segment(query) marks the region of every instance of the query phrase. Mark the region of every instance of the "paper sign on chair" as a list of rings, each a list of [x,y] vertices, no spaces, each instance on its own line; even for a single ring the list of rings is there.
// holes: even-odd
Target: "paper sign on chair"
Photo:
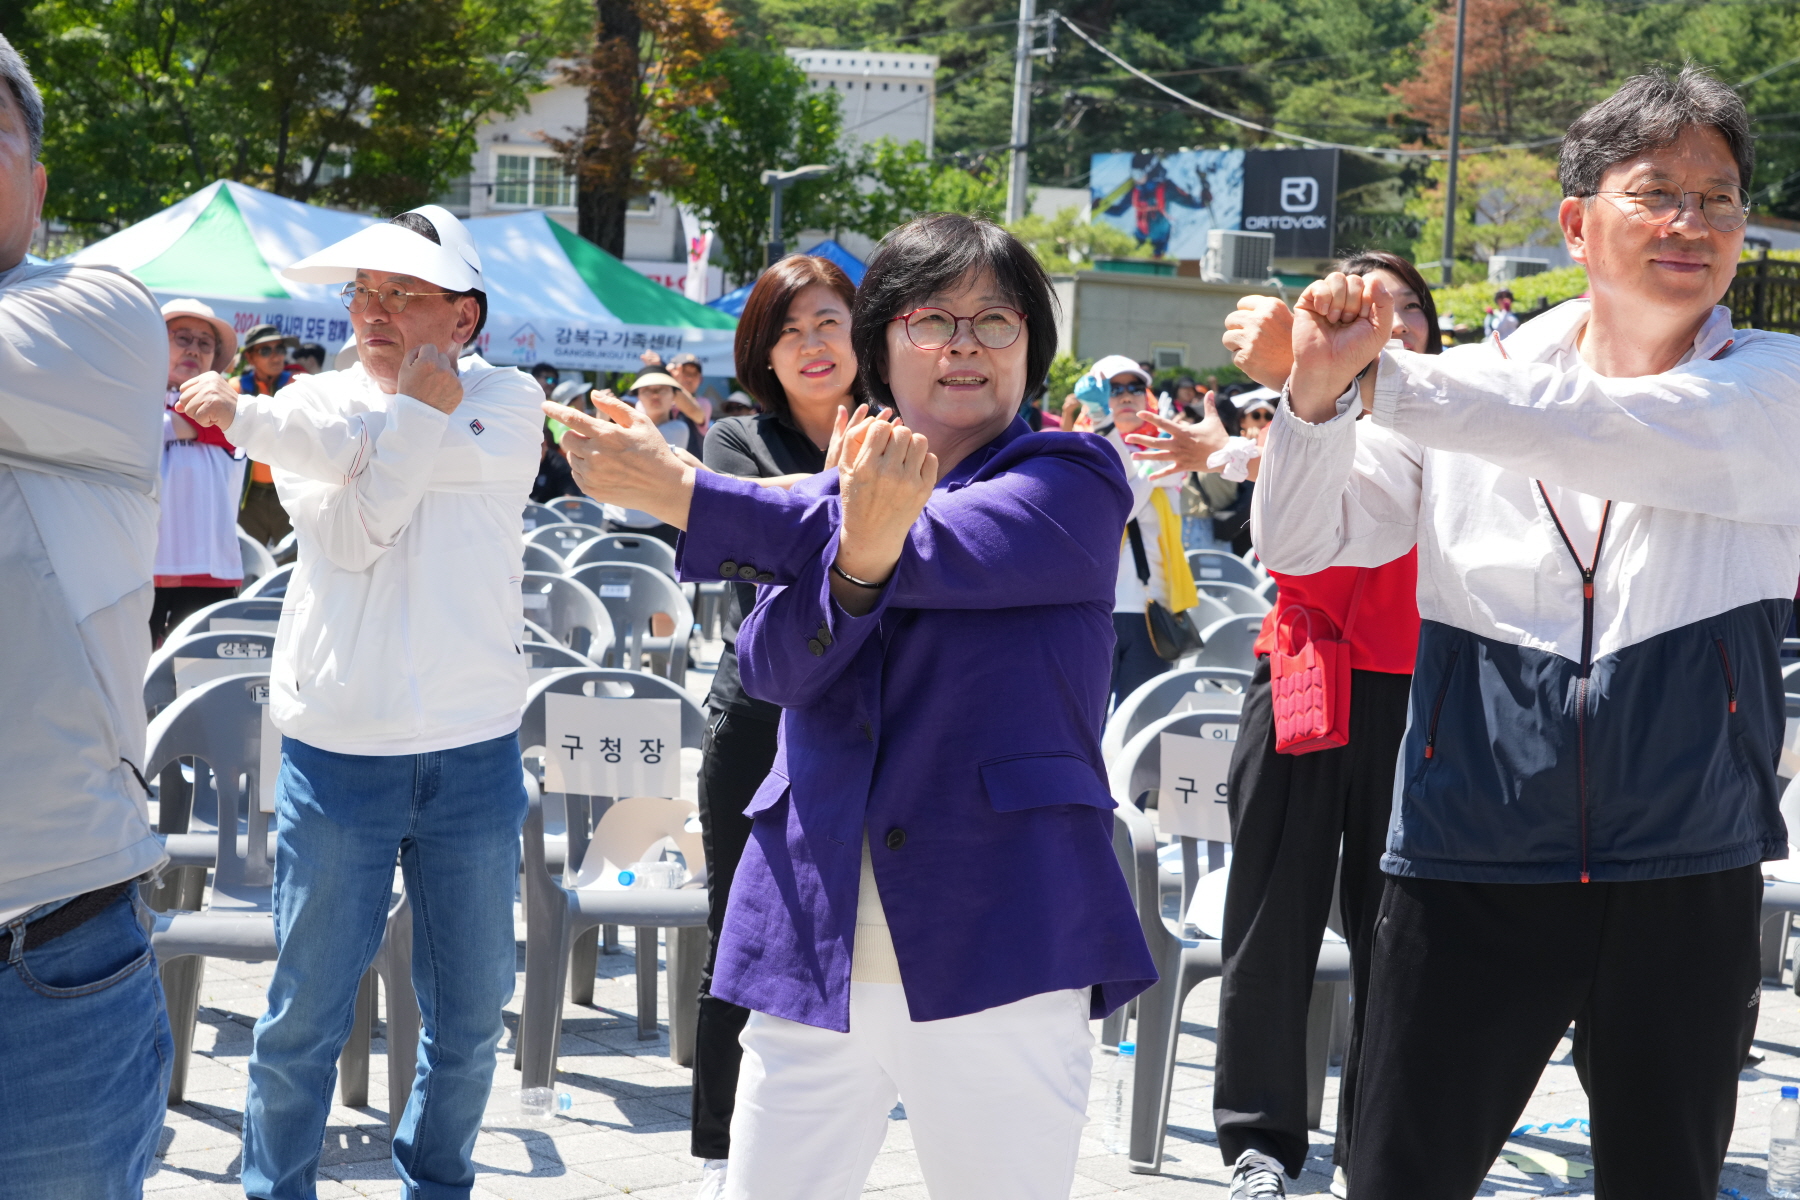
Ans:
[[[678,699],[601,698],[551,692],[545,695],[545,791],[595,796],[680,796],[681,707]]]

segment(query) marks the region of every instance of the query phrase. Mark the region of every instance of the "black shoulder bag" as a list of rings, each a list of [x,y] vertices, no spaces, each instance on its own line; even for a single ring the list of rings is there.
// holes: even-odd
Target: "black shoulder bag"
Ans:
[[[1130,543],[1137,577],[1146,589],[1145,617],[1152,648],[1161,660],[1172,661],[1203,647],[1203,640],[1186,612],[1174,613],[1161,603],[1148,595],[1150,573],[1139,522],[1134,518],[1127,523],[1126,532]]]

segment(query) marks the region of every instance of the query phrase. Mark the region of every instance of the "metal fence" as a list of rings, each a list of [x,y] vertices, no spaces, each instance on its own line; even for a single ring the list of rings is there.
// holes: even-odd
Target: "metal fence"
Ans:
[[[1723,301],[1732,311],[1734,323],[1737,327],[1800,333],[1800,262],[1769,259],[1765,250],[1756,259],[1740,263],[1735,278]]]

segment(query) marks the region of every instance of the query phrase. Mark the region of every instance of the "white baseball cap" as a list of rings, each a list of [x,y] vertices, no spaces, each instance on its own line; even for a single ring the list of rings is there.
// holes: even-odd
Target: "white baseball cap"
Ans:
[[[424,218],[438,234],[438,242],[392,221],[373,224],[283,269],[281,275],[299,282],[322,284],[352,281],[358,270],[376,270],[409,275],[452,292],[484,290],[479,253],[461,220],[439,205],[424,205],[405,214]]]
[[[1266,387],[1261,387],[1232,397],[1232,403],[1242,415],[1260,409],[1273,413],[1280,398],[1280,393]]]
[[[1102,357],[1091,366],[1089,373],[1101,379],[1106,380],[1122,373],[1134,374],[1141,378],[1147,386],[1152,382],[1150,376],[1139,363],[1123,355],[1114,354]]]

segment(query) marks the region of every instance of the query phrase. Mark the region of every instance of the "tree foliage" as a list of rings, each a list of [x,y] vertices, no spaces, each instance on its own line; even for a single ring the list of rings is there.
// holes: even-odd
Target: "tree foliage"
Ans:
[[[1560,231],[1554,215],[1561,197],[1554,161],[1520,150],[1468,157],[1459,168],[1457,216],[1454,238],[1457,260],[1482,261],[1493,255],[1531,244],[1550,245],[1560,242]],[[1409,205],[1411,213],[1425,220],[1414,254],[1418,261],[1434,261],[1442,255],[1448,162],[1433,162],[1427,185]]]
[[[482,118],[517,111],[540,83],[546,62],[569,46],[571,0],[315,0],[305,6],[261,0],[14,0],[11,36],[27,55],[46,99],[45,159],[50,177],[46,214],[95,231],[109,231],[143,218],[217,178],[229,178],[301,200],[391,211],[422,204],[468,170]]]
[[[702,62],[725,45],[734,30],[730,14],[715,0],[594,0],[594,20],[585,57],[565,74],[568,81],[587,90],[586,124],[575,138],[547,138],[547,143],[563,154],[576,178],[578,233],[622,258],[628,201],[658,185],[667,187],[683,173],[686,164],[668,155],[651,134],[656,115],[715,102],[718,80],[700,69]]]
[[[1106,223],[1091,223],[1083,218],[1081,210],[1070,206],[1061,210],[1054,217],[1028,216],[1006,227],[1035,255],[1046,270],[1053,273],[1067,273],[1091,268],[1095,257],[1152,257],[1152,249],[1148,243],[1140,246],[1132,236]]]
[[[762,266],[770,212],[770,191],[760,182],[762,173],[821,162],[834,168],[828,177],[794,183],[783,193],[783,239],[792,239],[804,229],[838,227],[853,177],[839,143],[840,120],[837,96],[812,90],[803,70],[785,55],[766,47],[728,46],[691,66],[691,74],[672,75],[671,85],[710,97],[701,103],[659,109],[654,116],[658,153],[677,166],[663,181],[668,194],[715,225],[724,272],[740,280],[752,277]]]

